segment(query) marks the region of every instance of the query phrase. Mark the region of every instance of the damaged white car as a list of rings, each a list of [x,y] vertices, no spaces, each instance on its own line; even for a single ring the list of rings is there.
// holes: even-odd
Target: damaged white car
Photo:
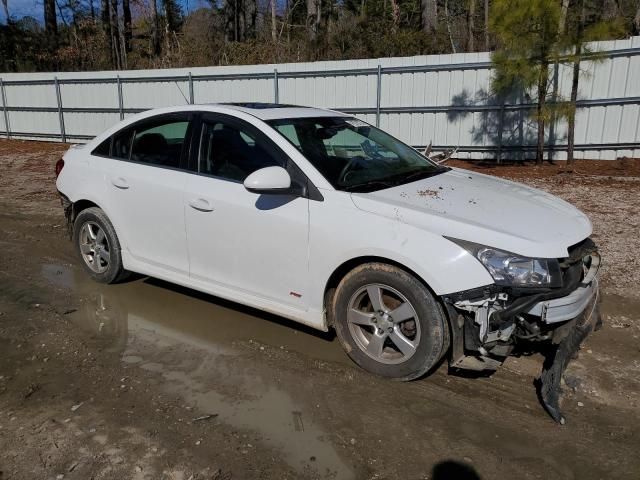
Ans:
[[[444,357],[454,369],[494,370],[511,354],[543,351],[548,355],[540,381],[540,397],[554,420],[563,421],[558,404],[560,376],[582,341],[599,323],[597,271],[601,260],[590,237],[592,227],[587,217],[569,204],[549,194],[516,183],[437,164],[386,133],[351,116],[329,110],[266,104],[187,105],[150,111],[129,118],[83,146],[71,148],[57,164],[57,182],[82,265],[94,280],[109,283],[121,280],[132,270],[277,314],[324,331],[333,328],[350,358],[367,371],[393,379],[412,380],[436,368]]]

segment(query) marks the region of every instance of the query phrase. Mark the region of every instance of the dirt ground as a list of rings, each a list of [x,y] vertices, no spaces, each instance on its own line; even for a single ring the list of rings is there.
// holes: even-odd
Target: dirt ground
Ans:
[[[563,407],[569,422],[564,426],[555,425],[540,408],[532,383],[540,371],[541,357],[511,358],[491,377],[465,378],[448,374],[446,365],[427,378],[408,383],[388,382],[364,373],[349,362],[332,334],[320,334],[283,319],[149,278],[137,278],[121,285],[105,286],[92,283],[82,271],[68,239],[54,184],[53,165],[67,147],[63,145],[0,140],[0,480],[17,479],[371,479],[491,479],[495,478],[634,479],[640,478],[640,356],[639,232],[640,178],[634,166],[577,165],[571,175],[562,167],[472,167],[485,173],[505,176],[545,189],[574,203],[590,216],[606,263],[603,272],[603,310],[606,327],[588,338],[580,355],[570,366]]]

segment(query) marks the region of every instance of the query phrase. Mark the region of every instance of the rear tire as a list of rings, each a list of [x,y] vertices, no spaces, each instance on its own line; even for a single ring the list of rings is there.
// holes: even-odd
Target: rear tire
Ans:
[[[371,373],[396,380],[407,381],[420,377],[435,366],[448,350],[450,341],[447,321],[443,310],[427,287],[411,274],[397,267],[381,263],[368,263],[357,267],[347,274],[338,285],[330,308],[330,312],[337,335],[343,347],[351,359],[361,367]]]
[[[99,207],[92,207],[81,211],[77,216],[74,222],[73,235],[72,239],[81,261],[81,265],[93,280],[102,283],[115,283],[126,278],[130,274],[123,268],[120,244],[114,228],[105,213]]]

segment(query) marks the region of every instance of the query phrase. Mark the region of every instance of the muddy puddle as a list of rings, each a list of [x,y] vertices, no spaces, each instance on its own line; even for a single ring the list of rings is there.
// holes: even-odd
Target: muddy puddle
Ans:
[[[61,265],[47,264],[42,266],[41,273],[45,280],[57,287],[74,291],[82,301],[70,307],[67,314],[80,328],[108,339],[111,351],[117,353],[125,364],[160,374],[164,381],[161,387],[167,392],[181,397],[198,412],[239,429],[256,432],[264,442],[280,451],[289,464],[300,472],[312,472],[338,479],[355,478],[352,470],[342,459],[328,440],[330,433],[312,421],[309,411],[320,406],[296,401],[296,385],[284,385],[269,376],[268,371],[248,366],[237,346],[237,342],[251,342],[302,353],[321,361],[349,363],[336,340],[330,335],[316,332],[283,319],[153,279],[142,278],[118,285],[102,285],[91,282],[81,270]],[[184,365],[174,365],[141,348],[142,344],[165,348],[196,347],[204,352],[195,368],[185,371]]]

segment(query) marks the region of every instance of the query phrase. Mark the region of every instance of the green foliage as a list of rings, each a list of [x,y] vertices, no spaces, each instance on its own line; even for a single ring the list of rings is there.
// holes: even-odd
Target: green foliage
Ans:
[[[498,48],[492,55],[495,71],[493,86],[496,93],[500,94],[520,88],[525,90],[538,85],[543,75],[548,75],[548,67],[559,55],[559,33],[560,5],[558,0],[494,0],[491,12],[490,28],[497,38]]]

